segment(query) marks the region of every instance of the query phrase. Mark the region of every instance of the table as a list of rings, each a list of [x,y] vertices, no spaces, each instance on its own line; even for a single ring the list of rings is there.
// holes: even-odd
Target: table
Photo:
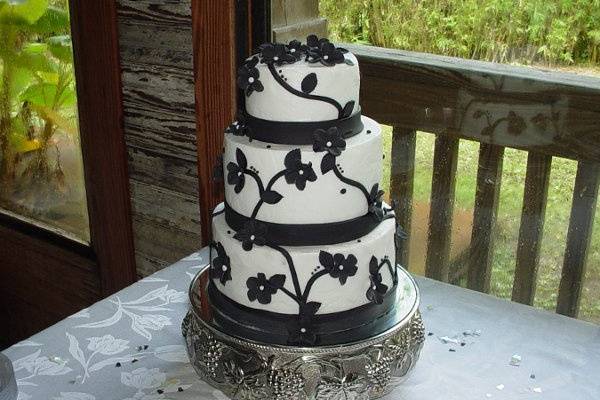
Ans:
[[[402,386],[386,398],[391,400],[410,399],[468,400],[473,399],[600,399],[600,327],[590,324],[424,278],[416,278],[422,293],[421,309],[428,334],[419,363]],[[13,362],[20,392],[19,399],[98,400],[225,399],[224,395],[200,381],[189,364],[180,330],[180,323],[188,307],[187,288],[196,272],[204,267],[208,258],[208,251],[204,249],[92,306],[73,315],[40,333],[7,349],[5,353]],[[519,366],[509,365],[517,354],[521,359]]]

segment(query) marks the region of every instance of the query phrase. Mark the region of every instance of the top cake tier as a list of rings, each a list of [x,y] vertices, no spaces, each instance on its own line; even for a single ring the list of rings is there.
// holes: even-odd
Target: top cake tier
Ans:
[[[238,86],[245,92],[245,106],[248,117],[268,121],[293,122],[309,122],[332,121],[350,117],[359,111],[360,73],[356,57],[344,49],[337,47],[326,39],[317,39],[314,35],[308,37],[306,45],[294,40],[287,45],[279,44],[268,44],[261,46],[260,52],[248,59],[238,71]]]

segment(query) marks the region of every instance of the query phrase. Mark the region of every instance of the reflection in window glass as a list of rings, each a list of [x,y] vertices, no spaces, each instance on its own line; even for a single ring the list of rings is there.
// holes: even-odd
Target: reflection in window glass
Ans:
[[[0,0],[0,207],[2,211],[83,241],[89,241],[89,230],[77,117],[76,97],[67,0],[26,0],[14,1]]]

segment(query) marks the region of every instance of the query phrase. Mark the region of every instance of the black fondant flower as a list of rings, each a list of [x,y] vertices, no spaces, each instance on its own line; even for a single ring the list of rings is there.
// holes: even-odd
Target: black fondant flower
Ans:
[[[312,63],[320,62],[324,65],[328,66],[332,66],[346,62],[344,55],[347,51],[347,50],[337,47],[326,38],[319,39],[316,35],[311,35],[307,37],[307,44],[308,48],[306,59],[307,62]]]
[[[247,295],[249,300],[252,301],[258,300],[259,303],[264,304],[270,304],[273,295],[281,288],[282,288],[285,282],[285,275],[275,275],[268,279],[266,277],[264,273],[258,273],[256,277],[252,277],[248,278],[246,283],[248,290]]]
[[[318,38],[318,36],[313,34],[307,36],[307,46],[312,50],[319,49],[322,44],[329,42],[330,41],[326,38]]]
[[[317,177],[312,167],[312,163],[302,163],[301,158],[301,153],[300,149],[296,149],[289,152],[284,159],[285,171],[285,179],[288,184],[295,184],[298,190],[304,190],[307,181],[313,182],[316,181]]]
[[[303,346],[312,346],[317,343],[318,337],[314,329],[312,321],[314,317],[321,305],[321,303],[315,302],[309,302],[300,306],[300,311],[297,319],[292,320],[288,328],[289,332],[288,341],[288,345]]]
[[[320,251],[319,258],[320,263],[332,278],[339,279],[341,285],[345,284],[348,278],[355,275],[358,269],[357,264],[357,260],[354,255],[350,254],[346,257],[342,254],[338,253],[334,255],[324,251]]]
[[[388,289],[387,285],[383,284],[381,275],[379,271],[380,267],[377,258],[373,256],[370,261],[369,267],[370,279],[370,284],[369,288],[366,293],[367,299],[375,304],[379,304],[383,303],[384,297]]]
[[[326,151],[334,156],[338,156],[345,150],[346,146],[346,142],[337,127],[331,127],[326,130],[322,129],[318,129],[314,131],[313,138],[313,150],[316,152],[322,152]]]
[[[319,51],[320,53],[320,59],[321,63],[328,66],[332,66],[336,64],[340,64],[345,62],[345,57],[341,50],[337,48],[334,44],[329,42],[326,42],[321,44]]]
[[[230,133],[236,136],[246,136],[248,133],[249,128],[247,126],[244,117],[240,115],[237,119],[236,121],[235,121],[226,128],[225,133]]]
[[[292,63],[296,61],[296,58],[292,54],[288,53],[288,49],[284,44],[276,43],[274,44],[270,43],[266,43],[260,47],[261,62],[269,64],[281,65],[285,63]]]
[[[266,226],[253,220],[251,220],[245,223],[243,228],[234,235],[234,238],[242,242],[242,246],[244,250],[249,251],[253,248],[253,245],[262,246],[266,243]]]
[[[227,281],[232,280],[231,273],[230,258],[226,253],[224,248],[221,243],[217,243],[212,246],[217,251],[217,256],[212,261],[212,274],[214,279],[219,279],[222,284],[225,285]]]
[[[238,70],[237,84],[240,89],[244,90],[246,96],[250,96],[253,91],[262,92],[264,89],[264,87],[259,79],[260,73],[256,66],[259,60],[258,57],[253,57],[253,58],[245,62]]]
[[[300,60],[302,57],[302,55],[308,51],[308,47],[307,45],[303,45],[300,41],[296,40],[291,40],[293,41],[289,42],[288,47],[289,54],[291,54],[296,60]]]
[[[383,201],[382,198],[385,192],[383,190],[379,190],[379,185],[377,182],[372,188],[369,194],[369,205],[368,210],[374,218],[381,222],[385,216],[385,211],[382,204]]]
[[[228,174],[227,180],[230,185],[235,185],[234,189],[235,193],[239,193],[243,189],[245,182],[245,171],[247,167],[247,161],[245,156],[242,151],[238,148],[236,152],[237,165],[235,162],[229,162],[227,166]]]

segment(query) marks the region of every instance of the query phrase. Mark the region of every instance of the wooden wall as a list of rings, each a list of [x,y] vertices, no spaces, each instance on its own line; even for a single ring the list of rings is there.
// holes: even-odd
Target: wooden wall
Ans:
[[[122,71],[125,132],[129,161],[129,171],[137,268],[139,276],[145,276],[187,255],[200,247],[200,211],[198,191],[197,155],[193,71],[191,0],[118,0],[119,30]]]

